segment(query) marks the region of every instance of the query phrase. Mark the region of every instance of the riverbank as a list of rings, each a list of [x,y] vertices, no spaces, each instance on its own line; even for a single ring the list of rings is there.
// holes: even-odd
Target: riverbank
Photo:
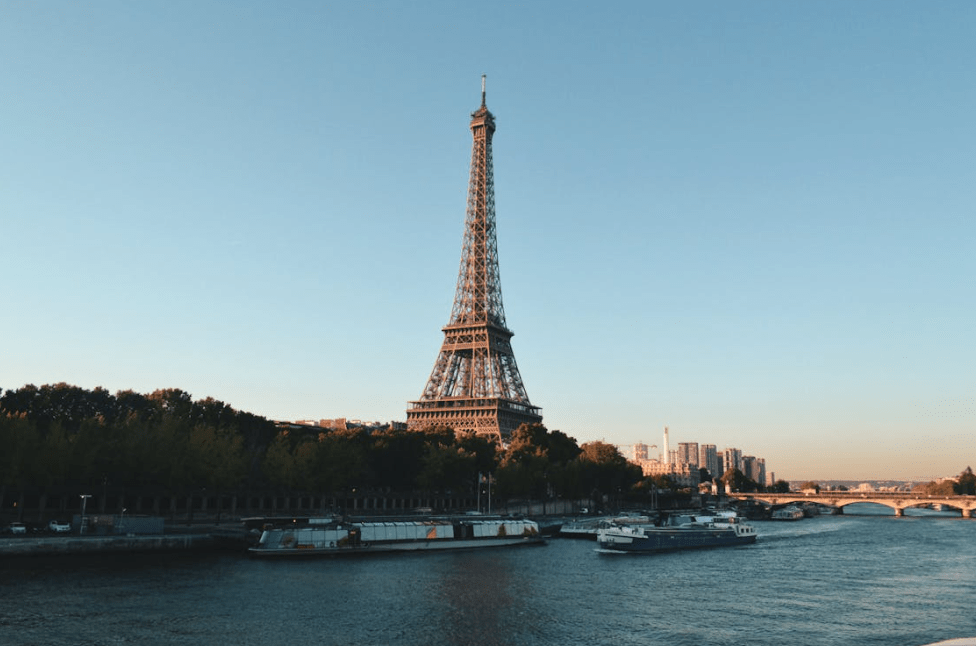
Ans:
[[[244,552],[254,537],[249,535],[243,523],[233,522],[219,525],[207,524],[191,525],[163,533],[112,535],[66,535],[34,534],[12,537],[0,537],[0,560],[12,557],[78,555],[106,553],[123,553],[226,550]],[[546,518],[538,522],[545,536],[554,536],[565,519]],[[357,520],[381,520],[389,517],[362,517]]]
[[[47,556],[107,553],[193,550],[213,549],[219,546],[219,542],[211,533],[189,533],[183,534],[104,536],[31,536],[0,539],[0,557]]]

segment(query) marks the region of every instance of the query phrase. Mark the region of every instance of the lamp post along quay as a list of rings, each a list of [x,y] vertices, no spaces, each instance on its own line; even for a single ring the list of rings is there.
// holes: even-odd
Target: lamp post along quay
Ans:
[[[93,497],[89,494],[81,494],[80,497],[82,502],[81,517],[79,532],[81,534],[86,533],[86,524],[87,526],[86,511],[87,499]]]

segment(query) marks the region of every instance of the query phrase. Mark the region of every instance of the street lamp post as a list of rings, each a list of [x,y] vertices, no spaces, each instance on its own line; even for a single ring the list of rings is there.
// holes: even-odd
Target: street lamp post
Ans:
[[[84,535],[86,528],[86,509],[87,499],[92,496],[88,494],[81,494],[80,497],[82,501],[81,519],[80,528],[80,533]]]
[[[123,507],[122,510],[118,530],[120,534],[122,534],[124,530],[124,515],[127,509]]]

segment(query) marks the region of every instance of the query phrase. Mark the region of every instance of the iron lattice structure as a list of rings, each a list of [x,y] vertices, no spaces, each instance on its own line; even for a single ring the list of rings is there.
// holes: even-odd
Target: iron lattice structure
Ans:
[[[504,443],[522,423],[541,423],[540,408],[532,405],[528,397],[516,363],[511,344],[513,333],[507,327],[502,300],[497,246],[492,153],[492,138],[495,131],[494,115],[486,108],[483,76],[481,107],[472,114],[471,127],[473,142],[465,226],[460,267],[450,321],[443,329],[445,337],[433,369],[420,399],[410,403],[407,413],[408,428],[417,429],[438,425],[450,426],[457,433],[471,433],[491,437]]]

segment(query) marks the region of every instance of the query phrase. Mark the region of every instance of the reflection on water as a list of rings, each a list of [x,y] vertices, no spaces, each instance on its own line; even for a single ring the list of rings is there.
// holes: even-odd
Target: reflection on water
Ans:
[[[889,516],[895,516],[895,509],[886,505],[875,503],[854,503],[844,507],[843,514],[848,515]],[[943,509],[930,508],[923,506],[917,507],[907,507],[903,512],[905,516],[914,517],[955,518],[962,518],[961,511],[949,508]]]
[[[459,645],[480,644],[487,646],[512,644],[510,630],[517,636],[520,632],[514,610],[517,583],[512,574],[510,561],[500,557],[497,550],[492,551],[463,554],[453,554],[451,560],[440,563],[447,571],[443,573],[438,591],[443,611],[438,618],[446,643]]]

